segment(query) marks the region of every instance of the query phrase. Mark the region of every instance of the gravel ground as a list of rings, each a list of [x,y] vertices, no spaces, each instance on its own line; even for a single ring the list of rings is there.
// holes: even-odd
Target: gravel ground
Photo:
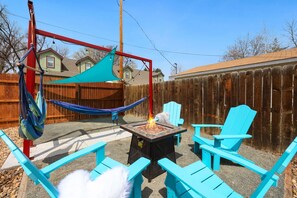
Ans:
[[[295,157],[294,161],[292,163],[292,170],[291,168],[292,172],[292,194],[294,198],[297,198],[297,157]]]

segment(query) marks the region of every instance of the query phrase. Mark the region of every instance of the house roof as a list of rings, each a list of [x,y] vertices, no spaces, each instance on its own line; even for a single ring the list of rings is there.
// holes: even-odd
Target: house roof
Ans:
[[[133,72],[133,68],[129,66],[126,66],[122,69],[126,70],[124,69],[128,69],[132,72]]]
[[[195,75],[200,74],[198,73],[209,72],[218,70],[233,69],[239,69],[235,67],[246,66],[248,66],[260,64],[265,63],[270,63],[282,61],[286,60],[295,61],[297,62],[297,48],[291,48],[293,49],[289,49],[271,53],[264,54],[256,56],[244,58],[240,59],[212,64],[201,66],[196,67],[186,71],[180,73],[173,76],[172,77],[176,78]]]
[[[61,58],[59,59],[63,59],[63,56],[62,56],[57,52],[51,48],[47,48],[47,49],[41,51],[36,54],[39,55],[40,55],[47,52],[51,52],[59,57]]]
[[[164,74],[161,72],[152,72],[154,73],[151,75],[156,76],[160,75],[164,77]]]
[[[75,64],[77,65],[82,62],[86,60],[91,60],[89,61],[93,62],[93,64],[97,63],[89,56],[85,56],[87,57],[84,57],[76,61]]]

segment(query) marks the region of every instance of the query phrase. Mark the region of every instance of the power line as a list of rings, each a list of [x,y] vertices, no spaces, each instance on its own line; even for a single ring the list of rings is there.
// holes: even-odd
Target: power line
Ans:
[[[163,53],[166,52],[164,53],[178,54],[196,56],[210,56],[221,57],[224,55],[207,54],[197,53],[185,52],[173,51],[167,50],[157,49],[150,39],[149,39],[147,35],[142,28],[141,28],[148,40],[150,40],[151,44],[154,46],[154,48],[152,48],[146,47],[124,42],[124,44],[133,47],[148,50],[158,51],[162,56],[164,56]],[[61,29],[67,31],[80,34],[83,35],[104,40],[116,43],[118,43],[118,41],[90,34],[67,28],[66,28],[48,23],[41,21],[37,20],[37,22],[38,22],[45,25]],[[21,18],[27,20],[29,20],[29,18],[25,17],[9,12],[6,14],[16,17]],[[134,21],[138,24],[139,24],[139,27],[141,27],[139,23],[138,22]],[[124,10],[124,12],[128,14],[127,11]],[[133,18],[131,14],[130,16]],[[136,20],[135,18],[134,20]]]

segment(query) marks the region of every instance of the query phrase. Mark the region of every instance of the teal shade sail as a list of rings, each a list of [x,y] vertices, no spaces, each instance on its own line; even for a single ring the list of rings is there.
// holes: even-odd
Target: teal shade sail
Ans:
[[[113,66],[116,49],[115,47],[111,52],[110,52],[102,59],[92,67],[89,69],[81,73],[69,78],[58,80],[52,81],[48,83],[52,84],[58,84],[79,83],[85,83],[104,82],[109,81],[120,80],[113,72],[112,66],[113,68]]]

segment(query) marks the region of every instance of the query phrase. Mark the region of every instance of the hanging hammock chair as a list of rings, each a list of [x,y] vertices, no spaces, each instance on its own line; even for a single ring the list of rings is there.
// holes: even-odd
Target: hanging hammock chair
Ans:
[[[29,140],[34,140],[42,136],[44,129],[44,124],[46,117],[46,111],[47,107],[46,102],[43,96],[43,78],[44,72],[40,65],[39,61],[38,61],[36,53],[33,46],[32,46],[24,56],[20,60],[18,65],[19,69],[19,91],[20,111],[19,124],[19,128],[18,132],[20,137]],[[33,51],[35,55],[40,71],[40,79],[39,90],[36,97],[35,101],[32,96],[28,91],[26,87],[25,79],[24,74],[24,68],[33,69],[27,66],[22,63],[24,59],[28,56],[31,51]]]

